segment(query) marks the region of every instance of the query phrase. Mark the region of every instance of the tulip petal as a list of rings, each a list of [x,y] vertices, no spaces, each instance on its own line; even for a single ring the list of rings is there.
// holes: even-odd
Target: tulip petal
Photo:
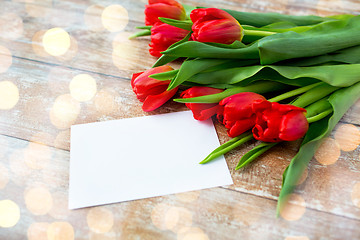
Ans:
[[[255,119],[255,115],[251,117],[246,119],[243,119],[236,121],[234,125],[229,129],[228,130],[228,134],[230,137],[234,137],[238,136],[246,131],[250,129],[254,126]]]
[[[280,124],[280,131],[279,136],[282,140],[287,141],[293,141],[300,138],[304,136],[308,129],[309,125],[307,120],[303,112],[299,111],[291,111],[284,116]]]
[[[152,111],[156,109],[162,105],[175,95],[178,89],[179,88],[176,88],[169,91],[165,91],[157,95],[149,95],[144,101],[144,103],[142,107],[143,111],[147,112]]]

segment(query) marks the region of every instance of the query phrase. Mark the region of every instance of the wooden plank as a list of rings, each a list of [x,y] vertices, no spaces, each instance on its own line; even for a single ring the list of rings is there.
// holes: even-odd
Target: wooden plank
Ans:
[[[58,64],[64,66],[129,78],[132,72],[150,68],[157,59],[146,54],[149,38],[130,40],[126,38],[135,31],[134,26],[143,25],[143,13],[145,1],[123,1],[119,3],[128,11],[128,18],[115,20],[116,24],[120,25],[129,20],[124,30],[109,32],[101,26],[101,12],[107,6],[114,5],[114,1],[92,1],[88,2],[80,1],[55,1],[13,2],[1,0],[0,14],[3,18],[4,23],[0,29],[0,44],[8,48],[14,56]],[[227,8],[245,11],[254,11],[290,13],[295,15],[312,14],[319,14],[324,15],[346,13],[359,14],[360,7],[358,1],[342,1],[339,7],[339,1],[328,2],[324,1],[297,1],[291,2],[278,0],[274,1],[234,1],[184,1],[185,4]],[[73,41],[69,51],[63,56],[55,57],[44,52],[41,35],[47,30],[55,27],[61,27],[69,33]],[[100,6],[89,11],[86,9],[96,4]],[[14,22],[11,26],[5,22],[10,19]]]
[[[191,237],[198,239],[232,239],[236,238],[255,239],[283,239],[293,237],[303,237],[307,239],[356,239],[360,237],[359,227],[359,220],[339,216],[306,208],[299,197],[279,219],[275,217],[276,201],[262,197],[222,188],[216,188],[153,198],[69,211],[67,208],[69,152],[39,144],[8,137],[0,136],[0,146],[8,146],[0,149],[0,166],[2,174],[0,181],[0,205],[2,200],[10,200],[18,206],[21,210],[20,218],[12,228],[0,228],[0,239],[40,239],[44,234],[50,236],[56,231],[66,239],[71,239],[72,234],[76,239],[186,239]],[[8,175],[8,182],[3,181]]]
[[[6,135],[33,141],[39,141],[48,145],[63,149],[69,149],[70,132],[69,128],[71,124],[76,124],[140,116],[186,110],[184,105],[170,102],[154,112],[146,113],[141,110],[141,104],[136,98],[130,87],[129,81],[119,78],[91,73],[87,73],[96,81],[97,90],[92,99],[84,102],[77,101],[71,96],[69,87],[74,77],[85,72],[30,61],[15,59],[11,68],[2,75],[6,80],[10,80],[19,88],[20,96],[19,101],[13,109],[1,111],[0,120],[0,133]],[[339,156],[337,161],[334,165],[324,166],[313,160],[309,168],[309,176],[304,184],[300,186],[297,192],[302,194],[307,199],[307,207],[356,219],[360,219],[360,211],[354,205],[351,199],[351,193],[353,185],[360,180],[357,145],[358,147],[360,140],[355,140],[355,148],[351,151],[341,153],[339,148]],[[226,155],[227,160],[235,185],[230,188],[240,191],[276,200],[279,193],[282,179],[282,173],[297,150],[299,142],[283,144],[263,156],[255,163],[243,170],[234,172],[238,159],[255,144],[254,143],[238,149]],[[216,125],[219,138],[222,143],[229,139],[224,127],[217,123]],[[329,175],[329,183],[324,181],[324,175]],[[356,139],[356,135],[349,135],[347,139]],[[339,206],[332,201],[343,203]],[[84,86],[84,91],[89,86]],[[355,123],[357,118],[353,116]],[[332,200],[328,201],[330,195]]]

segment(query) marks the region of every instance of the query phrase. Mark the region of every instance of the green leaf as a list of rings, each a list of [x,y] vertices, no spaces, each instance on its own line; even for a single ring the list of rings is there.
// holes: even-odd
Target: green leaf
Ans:
[[[138,26],[134,28],[138,29],[144,29],[151,30],[152,26]]]
[[[270,80],[282,82],[282,83],[297,86],[304,86],[321,81],[333,86],[340,87],[346,87],[351,85],[360,81],[360,64],[343,64],[341,65],[301,67],[287,66],[265,65],[265,66],[258,65],[227,69],[214,72],[209,72],[197,74],[186,81],[204,85],[209,84],[236,84],[245,85],[258,80]]]
[[[242,25],[249,25],[257,27],[261,27],[277,22],[287,22],[295,24],[297,26],[301,26],[317,24],[326,21],[331,21],[335,19],[325,17],[313,16],[314,15],[302,16],[288,15],[277,13],[266,13],[246,12],[242,12],[233,10],[223,9],[231,15]]]
[[[360,15],[349,19],[325,22],[318,25],[307,31],[300,33],[292,32],[292,31],[276,34],[260,39],[258,43],[258,46],[260,53],[261,64],[270,64],[284,60],[305,57],[311,57],[325,54],[337,51],[342,49],[360,45]]]
[[[210,44],[194,41],[188,41],[171,48],[161,53],[170,56],[179,57],[202,58],[222,58],[245,59],[259,59],[259,55],[258,48],[256,43],[249,46],[243,45],[243,47],[237,45],[238,48],[219,47],[222,45],[216,44]]]
[[[225,98],[241,92],[253,92],[261,94],[263,93],[270,92],[274,92],[280,90],[286,89],[288,87],[285,85],[277,82],[269,81],[259,81],[252,84],[243,87],[239,87],[227,89],[224,91],[220,93],[203,96],[191,98],[186,98],[174,99],[174,101],[182,103],[217,103],[221,101],[221,100]]]
[[[182,21],[180,20],[171,19],[169,18],[159,17],[159,20],[169,25],[183,29],[190,31],[192,30],[192,27],[193,23],[189,20]]]
[[[176,56],[162,55],[153,66],[153,68],[155,67],[164,65],[175,60],[179,58],[179,57]],[[171,45],[168,49],[170,49],[182,44],[188,41],[190,37],[192,32],[188,33],[183,39]]]
[[[213,160],[239,146],[246,142],[251,141],[249,140],[253,139],[253,135],[250,133],[244,133],[239,136],[234,138],[226,143],[220,146],[210,153],[205,159],[200,162],[200,164],[204,164],[209,162]]]
[[[147,29],[142,31],[132,34],[134,35],[129,36],[128,40],[129,39],[132,39],[143,36],[147,36],[151,35],[151,30]]]
[[[159,73],[151,75],[149,77],[159,80],[169,80],[175,77],[177,74],[179,70],[175,69],[175,70]]]
[[[333,109],[333,114],[321,120],[311,124],[307,133],[296,156],[292,159],[283,177],[283,185],[279,197],[277,207],[277,215],[281,212],[287,201],[288,196],[292,193],[301,177],[303,172],[312,158],[314,154],[324,138],[328,136],[342,117],[351,106],[357,101],[360,96],[360,83],[357,83],[349,87],[340,89],[333,93],[328,99]]]
[[[278,144],[277,142],[273,143],[269,143],[263,142],[261,143],[249,151],[241,158],[236,167],[235,170],[238,170],[246,166],[253,161],[262,154],[269,150],[270,149],[277,144]]]

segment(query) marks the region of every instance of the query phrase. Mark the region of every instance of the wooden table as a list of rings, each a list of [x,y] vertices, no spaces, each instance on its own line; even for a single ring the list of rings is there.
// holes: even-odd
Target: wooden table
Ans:
[[[276,204],[281,185],[283,171],[297,150],[299,142],[283,144],[260,157],[257,162],[240,171],[233,171],[239,157],[255,144],[250,143],[225,155],[234,182],[233,186],[223,187],[69,211],[67,207],[68,191],[70,125],[186,110],[185,106],[175,103],[168,103],[152,113],[144,113],[130,86],[130,74],[150,68],[156,60],[147,53],[148,38],[128,40],[135,26],[143,25],[145,0],[61,0],[0,0],[0,240],[27,239],[31,240],[54,239],[68,240],[75,239],[187,239],[287,239],[360,239],[360,163],[359,159],[360,129],[360,101],[350,109],[316,154],[293,195],[291,203],[278,219],[275,215]],[[261,12],[270,11],[299,15],[309,14],[322,15],[346,13],[360,14],[360,4],[359,0],[260,0],[200,1],[183,0],[185,4],[226,8],[245,11]],[[60,37],[70,36],[70,44],[66,45],[66,41],[59,41],[56,48],[52,48],[53,43],[50,36],[49,44],[44,44],[47,30],[57,28]],[[221,144],[228,140],[225,128],[219,124],[215,123]]]

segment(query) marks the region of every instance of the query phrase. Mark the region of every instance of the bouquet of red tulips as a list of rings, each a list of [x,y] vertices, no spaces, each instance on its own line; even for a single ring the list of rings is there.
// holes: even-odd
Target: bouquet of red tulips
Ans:
[[[186,89],[181,92],[181,98],[173,100],[185,104],[193,113],[194,118],[201,121],[214,116],[227,128],[228,135],[233,138],[216,149],[199,163],[203,164],[213,160],[240,145],[252,139],[260,140],[259,144],[243,156],[239,161],[236,170],[245,166],[280,142],[303,139],[298,152],[283,174],[283,183],[278,202],[278,213],[284,205],[321,142],[332,130],[348,109],[360,96],[360,16],[340,15],[326,17],[312,16],[294,16],[275,13],[250,13],[221,9],[184,6],[173,0],[149,0],[149,4],[145,7],[145,26],[139,28],[144,30],[131,37],[151,36],[150,54],[159,58],[152,69],[132,75],[131,85],[138,99],[143,103],[143,111],[151,111],[159,107],[173,97],[181,85]],[[165,64],[180,58],[184,59],[179,69],[173,69]]]

